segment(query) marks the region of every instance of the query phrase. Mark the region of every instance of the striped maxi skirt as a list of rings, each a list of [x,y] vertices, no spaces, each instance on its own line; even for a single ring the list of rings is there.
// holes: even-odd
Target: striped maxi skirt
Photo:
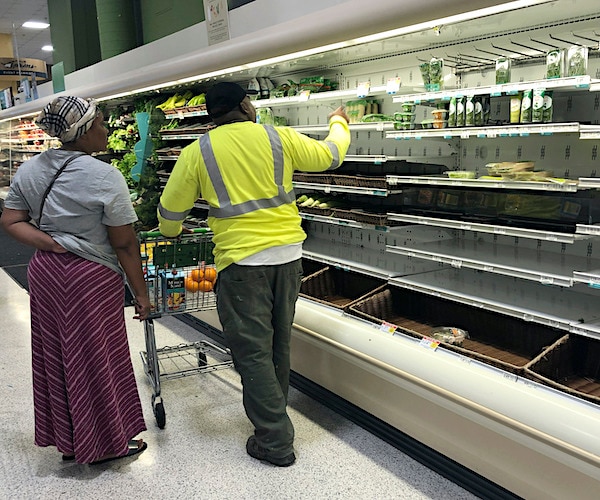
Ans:
[[[124,313],[124,286],[122,277],[113,270],[70,253],[59,254],[37,250],[28,265],[31,317],[33,385],[35,427],[35,444],[42,447],[56,446],[59,452],[75,456],[77,463],[89,463],[109,454],[124,455],[128,450],[128,441],[146,429],[129,350]]]

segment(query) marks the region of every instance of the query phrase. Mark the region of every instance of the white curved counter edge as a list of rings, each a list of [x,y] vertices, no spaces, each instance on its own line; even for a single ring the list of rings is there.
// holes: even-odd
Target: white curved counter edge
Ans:
[[[345,314],[335,308],[300,298],[297,304],[292,343],[292,369],[426,445],[517,494],[527,498],[596,498],[600,482],[600,436],[597,431],[600,420],[600,407],[543,385],[440,348],[434,350],[405,335],[392,335],[365,321]]]

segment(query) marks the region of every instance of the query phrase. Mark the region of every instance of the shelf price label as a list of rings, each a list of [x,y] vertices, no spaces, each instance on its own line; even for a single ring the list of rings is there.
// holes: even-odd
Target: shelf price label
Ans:
[[[388,79],[386,89],[387,94],[395,94],[400,91],[399,90],[401,85],[401,78],[399,77],[394,77],[396,78],[392,78]]]
[[[379,329],[380,331],[391,334],[393,335],[397,329],[398,327],[392,323],[386,322],[385,321],[380,325]]]
[[[420,340],[419,344],[420,346],[428,348],[434,350],[440,345],[439,341],[429,337],[424,337]]]
[[[575,80],[575,86],[579,88],[588,88],[590,85],[589,77],[587,76],[577,76]]]
[[[309,100],[311,91],[309,90],[302,90],[298,96],[298,101],[300,102],[304,102]]]
[[[502,87],[501,85],[491,86],[490,95],[492,97],[498,97],[502,95]]]
[[[368,82],[363,82],[358,85],[357,92],[357,97],[360,98],[366,97],[369,94],[370,90],[370,81],[366,81]]]

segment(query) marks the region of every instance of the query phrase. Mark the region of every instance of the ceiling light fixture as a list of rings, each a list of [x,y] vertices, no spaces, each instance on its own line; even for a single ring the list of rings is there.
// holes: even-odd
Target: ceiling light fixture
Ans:
[[[26,28],[39,29],[44,29],[49,27],[49,24],[44,22],[30,21],[26,21],[28,22],[23,23],[22,27]]]
[[[45,45],[43,46],[42,46],[41,50],[49,52],[53,51],[53,46],[51,45]]]

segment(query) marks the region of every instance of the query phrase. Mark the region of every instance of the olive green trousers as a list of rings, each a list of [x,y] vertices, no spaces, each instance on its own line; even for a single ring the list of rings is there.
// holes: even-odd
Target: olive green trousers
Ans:
[[[302,277],[301,259],[281,265],[243,266],[232,264],[219,273],[216,287],[217,309],[227,346],[231,351],[234,364],[241,377],[243,392],[243,403],[247,416],[254,426],[258,444],[271,452],[273,457],[284,457],[293,451],[294,427],[287,413],[287,403],[290,368],[290,347],[291,329]]]

